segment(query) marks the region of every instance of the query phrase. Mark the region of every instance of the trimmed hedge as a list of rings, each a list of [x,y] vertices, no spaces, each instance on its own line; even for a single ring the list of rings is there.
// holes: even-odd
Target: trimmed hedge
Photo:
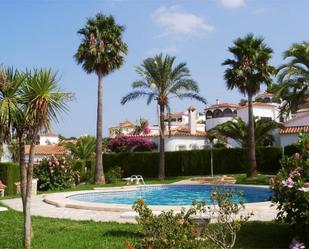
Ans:
[[[112,168],[116,166],[121,166],[124,171],[124,176],[127,176],[139,174],[145,177],[157,177],[158,173],[159,156],[159,152],[124,152],[122,153],[111,153],[103,155],[104,171],[107,172]],[[211,169],[211,149],[206,149],[204,150],[165,152],[165,168],[166,176],[210,175]],[[245,173],[247,170],[248,162],[247,149],[237,148],[228,149],[224,148],[215,148],[212,150],[213,154],[214,174],[228,174]],[[256,157],[259,172],[274,174],[281,168],[280,161],[282,157],[282,149],[278,147],[260,147],[256,149]],[[74,163],[81,173],[81,180],[84,181],[93,182],[95,174],[95,161],[78,161]]]
[[[0,179],[7,187],[5,190],[5,195],[12,195],[16,193],[16,187],[14,183],[19,181],[20,179],[20,173],[18,164],[9,162],[5,163],[0,163]]]
[[[203,175],[210,174],[210,168],[211,152],[210,148],[205,150],[182,151],[170,152],[165,152],[165,158],[166,176],[197,175]],[[118,165],[119,166],[123,167],[125,176],[129,176],[135,174],[140,174],[146,177],[156,177],[158,173],[159,156],[159,152],[137,152],[133,153],[104,154],[103,158],[104,166],[104,171],[107,172],[110,168]],[[220,148],[214,148],[213,152],[214,174],[223,174],[242,173],[246,172],[248,164],[247,149],[237,148],[230,149]],[[262,147],[256,149],[256,154],[258,169],[259,172],[266,173],[276,173],[281,168],[280,164],[280,160],[282,156],[282,150],[278,147]]]

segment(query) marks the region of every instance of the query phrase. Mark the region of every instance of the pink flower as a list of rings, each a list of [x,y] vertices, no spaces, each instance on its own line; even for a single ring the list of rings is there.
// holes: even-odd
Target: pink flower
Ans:
[[[288,177],[290,178],[288,178],[284,181],[282,181],[282,185],[285,187],[292,188],[294,185],[294,180],[293,182],[292,178]]]
[[[289,249],[305,249],[305,245],[299,241],[295,239],[293,239],[289,247]]]
[[[300,158],[300,154],[299,153],[295,153],[295,157],[298,161]]]

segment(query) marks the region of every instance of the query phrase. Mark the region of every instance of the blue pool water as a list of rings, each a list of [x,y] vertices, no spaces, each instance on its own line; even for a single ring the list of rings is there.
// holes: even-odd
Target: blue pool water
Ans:
[[[145,200],[148,205],[191,205],[192,200],[201,201],[206,201],[208,204],[210,200],[210,194],[215,190],[231,191],[234,193],[242,192],[243,196],[242,197],[245,203],[260,202],[267,201],[270,199],[272,192],[267,188],[263,188],[231,185],[227,186],[217,185],[171,185],[167,186],[153,186],[141,187],[136,190],[106,193],[102,192],[78,194],[67,197],[73,200],[98,203],[121,204],[127,204],[132,205],[137,199],[142,198]],[[238,200],[237,196],[235,193],[236,201]]]

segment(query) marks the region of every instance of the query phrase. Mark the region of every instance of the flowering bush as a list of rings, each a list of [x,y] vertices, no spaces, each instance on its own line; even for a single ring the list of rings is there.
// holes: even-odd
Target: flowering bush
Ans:
[[[277,219],[290,224],[297,236],[304,240],[308,235],[306,232],[306,228],[308,234],[309,218],[309,181],[308,183],[309,175],[309,136],[307,135],[301,134],[297,145],[299,152],[292,156],[283,158],[281,162],[282,168],[278,173],[276,177],[271,180],[271,187],[274,192],[272,202],[277,205],[278,212]]]
[[[119,181],[117,180],[120,180],[123,175],[123,169],[119,166],[117,166],[111,169],[105,174],[106,182],[109,183],[115,183]]]
[[[140,151],[150,151],[154,150],[158,147],[155,143],[148,140],[142,137],[138,136],[118,136],[110,140],[109,146],[108,146],[111,151],[116,152],[121,152]]]
[[[74,171],[70,165],[69,165],[64,157],[58,158],[52,155],[50,158],[44,158],[39,165],[34,168],[34,177],[38,178],[38,186],[39,190],[60,189],[64,189],[68,188],[80,182],[80,174],[78,171]]]

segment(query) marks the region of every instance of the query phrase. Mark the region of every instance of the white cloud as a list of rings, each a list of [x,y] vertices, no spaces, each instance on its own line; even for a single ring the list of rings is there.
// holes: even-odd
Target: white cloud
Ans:
[[[213,30],[212,26],[206,23],[204,19],[198,16],[191,13],[180,11],[177,7],[174,6],[170,7],[162,7],[155,11],[152,17],[156,23],[164,29],[164,32],[159,36],[174,35],[186,35],[194,33],[209,31]]]
[[[221,4],[226,8],[236,8],[241,7],[245,5],[245,0],[221,0]]]
[[[154,55],[162,53],[165,54],[174,54],[178,51],[177,50],[176,46],[170,46],[166,47],[158,47],[151,49],[150,50],[146,52],[146,54],[151,56]]]

